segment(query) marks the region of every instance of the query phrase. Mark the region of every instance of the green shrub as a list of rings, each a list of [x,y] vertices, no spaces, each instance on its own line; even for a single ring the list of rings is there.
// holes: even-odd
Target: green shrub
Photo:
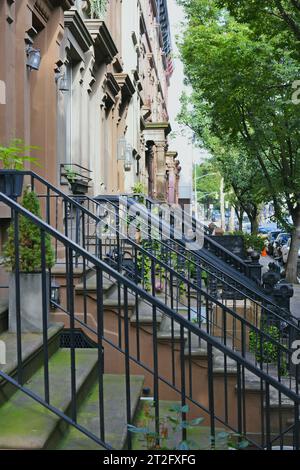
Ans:
[[[41,270],[41,235],[40,228],[31,221],[26,216],[19,216],[19,268],[21,272],[29,273],[40,272]],[[11,270],[15,270],[15,256],[14,223],[12,222],[8,230],[8,240],[4,249],[4,263],[7,268]],[[37,195],[32,191],[27,189],[24,194],[22,203],[23,207],[41,219],[40,205]],[[54,254],[49,235],[45,234],[45,247],[46,265],[49,270],[54,264]]]
[[[253,331],[249,332],[249,351],[255,354],[255,357],[258,362],[269,364],[267,363],[277,363],[279,354],[281,354],[280,347],[276,342],[280,344],[280,332],[278,327],[273,325],[266,325],[262,328],[261,332],[269,335],[275,341],[270,340],[264,336],[261,341],[261,334]],[[285,358],[282,355],[281,360],[281,368],[280,372],[283,376],[287,373],[287,367]]]
[[[243,238],[245,250],[246,251],[250,248],[260,253],[263,249],[265,245],[265,240],[261,237],[257,235],[254,235],[246,233],[241,231],[239,231],[235,232],[229,233],[229,235],[235,235],[240,236]]]

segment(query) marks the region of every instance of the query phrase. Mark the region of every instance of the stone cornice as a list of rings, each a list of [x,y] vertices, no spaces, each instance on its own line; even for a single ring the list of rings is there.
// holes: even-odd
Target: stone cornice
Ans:
[[[112,37],[104,21],[97,19],[89,19],[84,21],[86,26],[94,42],[95,54],[95,58],[97,63],[109,63],[113,62],[114,58],[118,53],[118,50]]]
[[[148,122],[146,123],[145,124],[145,129],[148,130],[164,130],[166,136],[167,135],[171,132],[171,126],[169,122]]]
[[[120,91],[120,87],[117,81],[112,73],[108,72],[107,75],[106,86],[110,93],[113,97],[117,96]]]
[[[93,39],[84,22],[79,14],[76,10],[69,10],[64,13],[65,25],[70,31],[74,37],[81,48],[83,52],[87,52],[93,44]]]
[[[122,91],[122,96],[125,98],[130,99],[133,95],[135,92],[135,88],[128,74],[124,73],[115,73],[114,76],[118,84]]]

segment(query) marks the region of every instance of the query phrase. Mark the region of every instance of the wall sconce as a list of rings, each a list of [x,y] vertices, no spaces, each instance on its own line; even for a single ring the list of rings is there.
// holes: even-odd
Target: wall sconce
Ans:
[[[55,310],[56,309],[56,305],[60,305],[61,304],[60,297],[60,288],[61,286],[54,281],[56,280],[52,280],[51,285],[51,296],[50,303],[51,309]]]
[[[29,69],[32,70],[39,70],[40,67],[41,57],[40,49],[36,49],[31,46],[27,46],[26,50],[27,58],[26,64]]]
[[[121,160],[124,161],[125,159],[126,150],[127,142],[125,138],[126,137],[121,137],[118,142],[117,153],[117,160]]]
[[[124,163],[124,171],[129,172],[127,171],[131,171],[131,169],[133,162],[133,149],[131,145],[127,143],[125,137],[121,137],[118,142],[117,155],[117,160],[125,162]]]
[[[124,171],[126,172],[131,171],[131,169],[133,162],[133,150],[131,145],[127,143],[126,147],[124,165]]]
[[[59,83],[58,89],[62,92],[66,92],[70,91],[70,87],[68,79],[66,78],[66,74],[64,73],[60,74],[59,74],[55,76],[56,83]]]

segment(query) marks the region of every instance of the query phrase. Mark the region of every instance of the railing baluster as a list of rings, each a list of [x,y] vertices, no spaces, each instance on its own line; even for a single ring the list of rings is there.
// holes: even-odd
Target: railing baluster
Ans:
[[[103,343],[104,327],[104,315],[103,292],[103,272],[100,268],[96,268],[96,278],[97,292],[96,296],[97,300],[97,335],[98,357],[98,391],[100,427],[100,437],[102,441],[105,441],[105,420],[104,397],[104,383],[103,379],[104,371]]]
[[[45,399],[46,403],[50,403],[49,375],[49,363],[48,340],[48,316],[49,300],[48,296],[49,292],[49,287],[47,283],[46,248],[46,240],[45,231],[41,229],[41,260],[42,282],[42,302],[43,336],[43,344],[44,366],[44,389]],[[49,275],[48,277],[49,282],[51,282]]]
[[[68,302],[68,310],[70,314],[70,348],[71,370],[71,416],[73,421],[76,422],[77,420],[77,407],[76,384],[76,362],[75,341],[75,337],[74,333],[75,327],[74,295],[74,285],[73,262],[73,251],[70,247],[67,249],[68,255],[68,265],[67,280]]]
[[[271,430],[270,411],[270,385],[266,381],[265,386],[265,408],[266,428],[266,449],[270,451],[272,446],[271,441]]]
[[[130,355],[129,332],[129,323],[128,300],[128,291],[127,286],[124,285],[124,340],[125,362],[125,372],[126,394],[126,402],[127,424],[132,425],[131,406],[131,399],[130,376]],[[127,439],[128,449],[131,450],[132,444],[131,433],[127,432]]]
[[[21,293],[20,270],[20,255],[19,246],[20,242],[19,221],[19,213],[16,211],[12,211],[12,218],[14,226],[14,257],[15,264],[14,268],[15,272],[14,274],[15,278],[15,295],[16,317],[16,326],[17,348],[17,379],[19,384],[22,385],[23,383],[23,375],[22,352],[22,332],[21,309]]]
[[[215,415],[214,392],[214,386],[213,363],[213,351],[212,346],[209,342],[207,345],[207,349],[208,371],[208,398],[209,404],[210,422],[211,436],[213,440],[214,444],[215,442]]]
[[[180,329],[180,356],[181,378],[181,405],[183,409],[181,415],[182,413],[182,421],[185,422],[187,414],[184,410],[186,405],[186,383],[185,362],[185,335],[184,328],[181,324]],[[186,442],[187,436],[187,430],[185,426],[183,426],[182,429],[182,440]]]

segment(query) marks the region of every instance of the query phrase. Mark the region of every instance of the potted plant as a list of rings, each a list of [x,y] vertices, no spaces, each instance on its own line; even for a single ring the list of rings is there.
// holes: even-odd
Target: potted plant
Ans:
[[[43,328],[43,321],[42,308],[43,304],[42,287],[42,274],[41,235],[40,228],[33,223],[30,219],[24,216],[20,216],[19,221],[19,237],[18,241],[19,249],[20,292],[21,314],[21,326],[23,332],[42,332]],[[16,262],[15,255],[14,224],[12,223],[8,230],[8,240],[4,248],[4,265],[10,271],[9,294],[9,331],[16,332],[15,273]],[[40,205],[37,195],[29,188],[25,191],[22,203],[23,207],[41,219]],[[46,233],[45,240],[45,257],[47,270],[51,268],[54,264],[54,254],[51,244],[50,238]],[[49,309],[50,278],[48,270],[46,274],[47,284],[46,292],[47,298],[47,308]]]
[[[3,146],[0,146],[0,162],[2,162],[2,169],[0,169],[0,191],[9,197],[16,198],[22,194],[24,175],[19,173],[24,167],[24,162],[30,162],[38,165],[36,158],[28,155],[29,151],[39,148],[32,146],[26,146],[21,139],[13,139],[7,147]]]
[[[87,193],[89,188],[89,181],[88,179],[83,177],[77,173],[72,169],[67,167],[65,167],[65,169],[66,177],[70,186],[71,190],[74,195],[83,195]]]

